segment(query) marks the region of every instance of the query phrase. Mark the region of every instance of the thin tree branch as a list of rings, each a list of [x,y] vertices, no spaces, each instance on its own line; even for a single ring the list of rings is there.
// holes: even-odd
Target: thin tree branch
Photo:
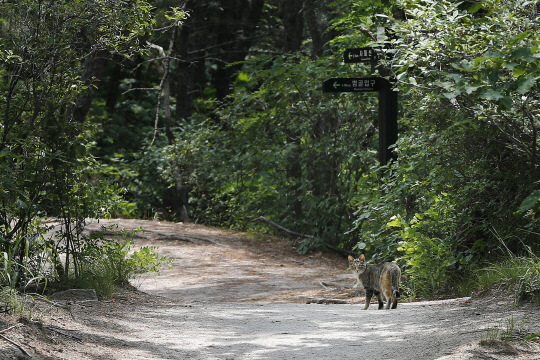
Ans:
[[[14,328],[23,325],[21,324],[16,324],[14,325],[9,327],[5,329],[0,331],[0,334],[4,333]]]
[[[358,30],[363,34],[368,37],[375,41],[377,40],[376,35],[375,35],[371,32],[368,30],[364,28],[359,28]]]
[[[32,358],[28,352],[20,345],[7,337],[1,334],[0,333],[0,337],[9,342],[15,346],[25,355],[30,359],[32,359]]]
[[[531,166],[534,167],[536,161],[535,161],[537,149],[537,129],[535,125],[535,117],[524,105],[523,110],[525,114],[530,121],[532,127],[533,133],[533,140],[532,138],[533,143],[531,147],[532,148],[531,155]]]
[[[189,52],[188,51],[188,55],[190,55],[209,51],[207,50],[218,48],[237,43],[241,41],[244,41],[251,40],[265,36],[270,34],[262,34],[256,36],[244,38],[240,40],[234,40],[229,42],[216,45],[208,47],[204,49],[200,49],[195,51]]]
[[[156,88],[133,88],[131,89],[130,89],[126,91],[121,94],[122,96],[129,92],[139,90],[155,91],[159,91],[162,89]]]
[[[258,219],[265,222],[270,225],[281,231],[285,232],[289,235],[311,239],[321,243],[328,248],[339,253],[343,255],[347,255],[358,256],[358,253],[351,251],[338,248],[331,245],[321,240],[314,236],[305,234],[301,234],[287,229],[262,216],[261,215]]]

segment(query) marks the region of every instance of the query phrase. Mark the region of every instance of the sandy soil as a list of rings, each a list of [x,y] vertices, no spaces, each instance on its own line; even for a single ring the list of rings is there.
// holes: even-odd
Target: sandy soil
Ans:
[[[16,319],[6,314],[0,314],[0,330],[15,326],[2,334],[16,343],[34,359],[326,359],[359,359],[368,358],[404,360],[442,359],[446,360],[469,359],[540,359],[540,349],[533,343],[481,341],[489,329],[505,329],[512,318],[517,330],[525,317],[527,321],[522,333],[540,333],[540,310],[533,305],[517,308],[508,306],[504,299],[497,296],[399,304],[396,310],[380,311],[374,306],[364,312],[362,293],[351,287],[355,279],[347,271],[347,261],[336,254],[319,252],[303,256],[297,255],[289,240],[274,237],[253,235],[186,224],[117,219],[89,225],[90,232],[99,229],[99,225],[117,223],[121,228],[130,229],[142,226],[146,231],[135,239],[137,246],[159,246],[160,253],[174,259],[173,268],[163,270],[159,276],[147,276],[134,282],[138,288],[122,289],[113,298],[94,302],[74,302],[66,304],[36,303],[31,320]],[[0,338],[0,359],[26,358],[16,346]],[[311,298],[337,299],[347,304],[306,304]]]

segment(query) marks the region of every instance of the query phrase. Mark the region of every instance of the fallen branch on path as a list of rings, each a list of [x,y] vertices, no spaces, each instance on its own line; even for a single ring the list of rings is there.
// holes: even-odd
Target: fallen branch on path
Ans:
[[[343,255],[347,255],[358,256],[358,253],[349,250],[341,249],[331,245],[326,242],[322,241],[316,237],[311,235],[303,234],[298,233],[287,229],[262,216],[261,215],[258,219],[265,222],[270,225],[292,236],[301,237],[311,239],[322,244],[326,247]]]
[[[202,241],[209,242],[215,245],[220,245],[210,239],[196,236],[187,236],[172,234],[168,234],[156,231],[150,230],[143,230],[143,233],[149,233],[154,234],[159,237],[154,240],[163,240],[184,241],[193,243],[197,245],[197,241]],[[101,233],[105,236],[117,236],[121,235],[121,231],[104,230],[106,231],[92,231],[91,234]],[[133,236],[133,238],[139,238],[149,240],[149,236],[146,236],[140,233],[127,231],[129,235]]]
[[[0,337],[7,341],[18,348],[27,358],[32,359],[32,358],[28,352],[20,345],[9,338],[2,334],[0,334]],[[10,329],[6,329],[5,331],[9,330]],[[12,326],[11,328],[13,328]]]
[[[21,324],[16,324],[14,325],[9,327],[5,329],[0,331],[0,334],[4,333],[12,329],[13,328],[23,325]]]
[[[329,290],[330,287],[337,288],[338,288],[340,287],[332,283],[322,282],[324,281],[319,281],[319,284],[324,288],[328,290]]]
[[[82,339],[76,336],[69,334],[64,333],[56,329],[51,326],[47,326],[47,330],[48,328],[49,330],[57,333],[66,337],[70,337],[81,342],[83,341]]]
[[[349,302],[345,300],[338,299],[324,298],[308,298],[306,304],[314,303],[319,304],[349,304]]]

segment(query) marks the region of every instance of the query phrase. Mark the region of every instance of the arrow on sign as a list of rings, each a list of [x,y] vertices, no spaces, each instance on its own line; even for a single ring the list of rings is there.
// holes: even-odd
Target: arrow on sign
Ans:
[[[375,52],[374,48],[368,47],[363,48],[347,49],[344,53],[344,62],[347,63],[372,62],[370,61],[375,60]]]
[[[332,78],[328,79],[323,82],[323,92],[374,92],[380,90],[380,85],[381,79],[376,77],[368,77],[364,78]]]

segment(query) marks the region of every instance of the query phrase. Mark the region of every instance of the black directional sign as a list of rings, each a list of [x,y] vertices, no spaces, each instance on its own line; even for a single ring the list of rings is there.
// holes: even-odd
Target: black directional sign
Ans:
[[[344,62],[347,63],[372,62],[370,61],[374,60],[376,55],[373,48],[369,47],[365,47],[363,48],[359,48],[349,49],[345,50],[344,55]]]
[[[370,92],[379,91],[380,85],[382,79],[377,77],[366,77],[362,78],[332,78],[328,79],[323,82],[323,92]]]
[[[371,74],[378,70],[383,77],[341,78],[332,78],[328,79],[323,82],[323,92],[341,93],[342,92],[354,92],[358,93],[371,92],[378,92],[379,112],[379,160],[382,165],[386,165],[391,159],[395,159],[396,155],[392,151],[392,145],[396,143],[398,135],[397,117],[398,111],[398,95],[397,91],[392,91],[396,81],[385,79],[392,74],[389,68],[377,64],[377,55],[374,48],[363,48],[349,49],[344,52],[344,63],[350,63],[371,62]],[[381,35],[381,39],[385,32],[385,28],[378,28],[376,33]]]

